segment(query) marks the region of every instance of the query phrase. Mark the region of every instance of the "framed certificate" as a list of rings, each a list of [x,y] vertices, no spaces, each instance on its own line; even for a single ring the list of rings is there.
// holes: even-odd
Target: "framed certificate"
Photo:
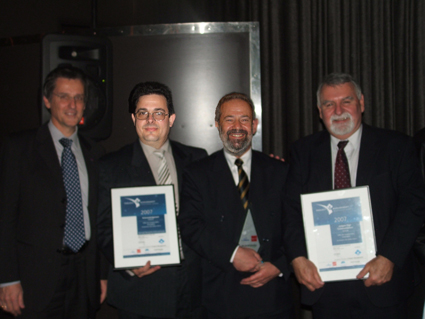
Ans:
[[[150,260],[152,265],[171,265],[180,263],[180,255],[178,239],[174,193],[174,189],[173,185],[162,185],[160,186],[117,188],[111,189],[114,250],[114,263],[116,269],[129,268],[136,268],[144,266]]]
[[[315,264],[323,281],[355,280],[357,275],[368,261],[376,257],[376,247],[372,213],[368,186],[351,188],[301,195],[301,200],[305,234],[309,259]]]

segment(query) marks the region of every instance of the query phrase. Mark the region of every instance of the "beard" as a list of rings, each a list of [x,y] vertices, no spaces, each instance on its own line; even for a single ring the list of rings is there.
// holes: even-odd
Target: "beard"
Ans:
[[[235,156],[239,156],[243,154],[251,147],[253,133],[251,128],[250,134],[248,131],[244,130],[233,129],[226,132],[219,128],[220,137],[223,143],[225,149],[230,153]],[[244,139],[232,140],[230,138],[230,134],[237,134],[240,133],[245,135]]]
[[[338,135],[344,135],[348,134],[352,132],[354,128],[354,122],[350,113],[346,112],[342,114],[338,116],[339,115],[332,115],[330,119],[331,124],[330,126],[330,130],[333,134]],[[336,123],[333,121],[343,120],[348,118],[350,120],[346,123]]]

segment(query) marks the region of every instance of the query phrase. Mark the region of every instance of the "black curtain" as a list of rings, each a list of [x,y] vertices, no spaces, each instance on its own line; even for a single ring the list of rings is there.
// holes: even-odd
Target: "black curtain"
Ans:
[[[352,74],[361,85],[365,98],[364,122],[374,126],[397,130],[411,135],[425,125],[424,97],[425,71],[425,1],[420,0],[229,0],[211,0],[209,6],[209,21],[259,21],[261,38],[262,98],[263,120],[263,150],[287,157],[291,143],[299,138],[322,129],[316,106],[316,89],[321,79],[327,74],[333,72],[344,72]]]

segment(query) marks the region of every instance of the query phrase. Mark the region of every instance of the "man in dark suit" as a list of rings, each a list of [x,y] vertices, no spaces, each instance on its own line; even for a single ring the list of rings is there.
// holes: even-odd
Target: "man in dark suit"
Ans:
[[[1,153],[0,203],[0,304],[4,310],[23,318],[93,318],[101,297],[99,262],[96,237],[97,195],[97,176],[95,164],[97,157],[101,155],[100,149],[78,134],[77,126],[81,119],[85,108],[87,79],[81,70],[73,67],[62,67],[51,71],[47,77],[43,87],[43,100],[51,115],[51,120],[38,129],[12,135],[6,143]],[[68,176],[64,171],[64,153],[72,164]],[[74,183],[71,189],[67,181]],[[101,287],[106,288],[105,281]],[[103,299],[106,293],[103,289]]]
[[[415,278],[413,258],[411,249],[423,221],[425,213],[425,193],[414,145],[409,137],[393,131],[374,128],[362,123],[362,113],[364,109],[364,99],[360,88],[349,74],[329,74],[319,87],[317,95],[319,113],[327,130],[306,137],[294,143],[290,171],[288,175],[285,226],[285,241],[289,258],[292,262],[297,279],[303,285],[302,300],[305,304],[312,305],[314,318],[406,318],[406,299],[413,289]],[[348,164],[348,187],[369,185],[377,249],[376,257],[367,263],[357,276],[358,280],[323,283],[314,264],[307,258],[300,202],[300,194],[328,191],[340,184],[336,174],[339,152]],[[366,274],[370,275],[367,279],[361,280]],[[340,144],[342,150],[338,151]]]
[[[168,139],[169,133],[176,117],[173,104],[171,92],[167,86],[156,82],[144,82],[136,85],[130,94],[129,103],[129,110],[139,138],[135,142],[124,147],[116,152],[109,154],[100,161],[99,244],[113,266],[113,253],[111,201],[110,189],[118,187],[147,186],[174,183],[177,211],[179,202],[179,190],[181,186],[183,169],[189,164],[207,155],[205,150],[184,145]],[[200,303],[200,260],[198,256],[183,244],[183,259],[180,266],[167,267],[153,266],[148,262],[145,266],[129,271],[110,271],[108,279],[108,302],[118,308],[120,318],[200,318],[202,314]],[[168,174],[164,175],[160,172],[162,157],[166,160]]]
[[[286,164],[259,152],[251,150],[252,138],[256,132],[258,121],[255,117],[254,106],[250,98],[240,93],[230,93],[222,98],[217,105],[215,121],[224,149],[192,165],[185,171],[182,198],[182,206],[179,222],[183,240],[203,258],[203,305],[207,308],[209,318],[293,318],[293,312],[288,278],[290,273],[283,246],[282,217],[282,197],[288,168]]]

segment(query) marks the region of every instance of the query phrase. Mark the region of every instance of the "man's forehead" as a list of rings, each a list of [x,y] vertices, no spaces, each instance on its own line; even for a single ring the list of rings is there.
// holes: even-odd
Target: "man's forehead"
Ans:
[[[71,79],[63,77],[58,77],[55,82],[55,88],[58,89],[58,88],[62,89],[66,89],[70,83],[80,85],[83,92],[84,94],[84,85],[81,79]],[[75,85],[73,85],[72,88],[75,88]]]

